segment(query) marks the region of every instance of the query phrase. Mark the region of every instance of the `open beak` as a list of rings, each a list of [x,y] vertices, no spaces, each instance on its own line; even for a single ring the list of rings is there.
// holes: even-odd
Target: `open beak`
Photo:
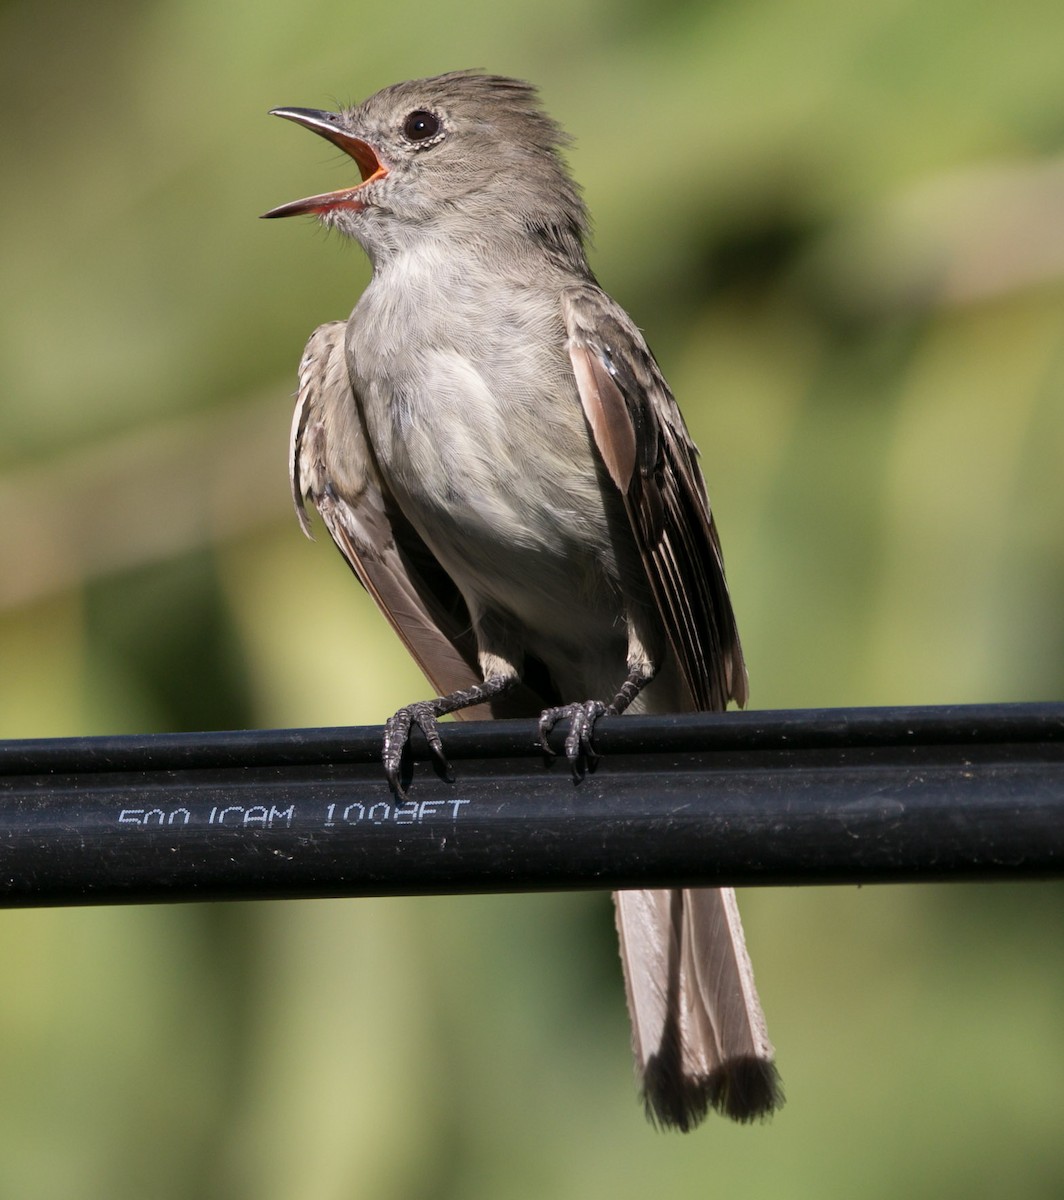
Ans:
[[[388,173],[372,147],[366,142],[348,133],[341,127],[339,115],[328,111],[297,108],[274,108],[271,113],[302,125],[323,137],[344,151],[357,163],[363,182],[352,188],[316,195],[284,204],[262,214],[266,218],[285,217],[294,215],[313,214],[319,215],[337,208],[363,209],[365,205],[359,193],[366,184],[385,177]]]

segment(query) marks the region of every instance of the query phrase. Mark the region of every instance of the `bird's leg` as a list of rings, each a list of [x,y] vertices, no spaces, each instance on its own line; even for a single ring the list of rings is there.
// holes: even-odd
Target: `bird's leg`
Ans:
[[[565,753],[576,781],[582,779],[586,768],[594,769],[598,757],[594,749],[592,739],[595,725],[600,717],[622,714],[656,674],[656,667],[645,657],[634,663],[630,661],[628,674],[610,704],[595,700],[573,703],[543,710],[539,720],[540,741],[545,753],[554,756],[547,740],[549,734],[560,720],[569,719],[570,726],[565,742]]]
[[[451,776],[437,724],[438,717],[489,701],[511,689],[519,681],[517,673],[491,674],[480,684],[429,700],[416,702],[399,709],[385,724],[382,754],[385,773],[394,795],[401,800],[406,800],[406,791],[401,778],[401,769],[412,727],[417,726],[425,736],[438,772],[450,782]]]

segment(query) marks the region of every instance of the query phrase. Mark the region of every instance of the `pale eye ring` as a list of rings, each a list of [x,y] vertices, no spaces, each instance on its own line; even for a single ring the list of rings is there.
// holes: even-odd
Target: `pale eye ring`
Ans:
[[[441,127],[440,118],[434,113],[428,110],[418,109],[408,114],[404,120],[402,129],[405,137],[412,142],[422,142],[435,137],[439,134]]]

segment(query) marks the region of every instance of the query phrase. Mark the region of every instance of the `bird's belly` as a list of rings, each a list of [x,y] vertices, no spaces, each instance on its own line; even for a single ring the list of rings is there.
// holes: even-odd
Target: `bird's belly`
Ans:
[[[606,507],[620,498],[604,496],[602,475],[571,376],[539,372],[535,391],[521,378],[489,377],[462,354],[438,351],[421,357],[420,369],[406,378],[394,374],[386,383],[369,377],[359,386],[366,424],[382,475],[405,514],[463,592],[473,612],[486,607],[507,611],[535,634],[557,629],[559,608],[569,611],[575,638],[614,637],[613,622],[623,623],[617,564]]]
[[[513,469],[481,472],[474,463],[451,458],[449,464],[453,477],[444,487],[437,487],[431,474],[395,477],[390,481],[403,510],[466,597],[472,612],[489,609],[514,615],[530,635],[557,635],[562,616],[568,629],[562,640],[597,641],[618,621],[623,631],[622,606],[613,548],[608,536],[602,496],[598,489],[566,488],[557,480],[544,480],[543,463],[511,464]]]

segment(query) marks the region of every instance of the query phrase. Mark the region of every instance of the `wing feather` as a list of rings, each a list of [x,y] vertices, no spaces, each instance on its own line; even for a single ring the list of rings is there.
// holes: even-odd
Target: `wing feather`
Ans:
[[[305,532],[311,534],[305,501],[314,505],[343,556],[433,685],[443,694],[465,689],[480,681],[476,645],[467,608],[458,589],[386,493],[366,441],[344,356],[345,323],[337,321],[319,327],[312,335],[301,359],[297,402],[293,420],[290,456],[291,487],[298,517]],[[464,719],[488,719],[493,714],[487,705],[462,710]]]
[[[743,705],[747,697],[747,675],[724,572],[722,555],[695,449],[674,399],[640,333],[621,308],[591,283],[569,288],[563,296],[564,317],[576,384],[593,438],[610,475],[623,497],[631,527],[664,625],[696,709],[722,710],[731,699]]]

